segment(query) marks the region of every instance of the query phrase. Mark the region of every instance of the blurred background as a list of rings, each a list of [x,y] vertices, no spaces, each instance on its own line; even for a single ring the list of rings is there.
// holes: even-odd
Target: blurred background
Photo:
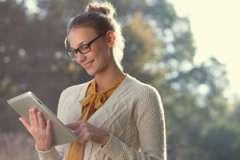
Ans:
[[[164,105],[166,118],[168,153],[168,160],[233,160],[240,159],[240,92],[240,86],[237,82],[238,54],[237,41],[239,37],[237,18],[236,5],[229,0],[226,4],[215,0],[211,1],[167,0],[111,0],[117,11],[117,19],[121,24],[126,43],[125,53],[123,61],[124,70],[133,76],[156,87],[161,95]],[[26,91],[31,90],[50,107],[56,113],[58,100],[61,91],[68,86],[84,82],[90,79],[80,67],[69,60],[65,55],[63,42],[66,34],[66,25],[70,18],[81,12],[89,1],[83,0],[0,0],[0,108],[0,160],[28,160],[37,159],[33,142],[30,136],[17,119],[18,115],[6,104],[6,99],[10,98]]]

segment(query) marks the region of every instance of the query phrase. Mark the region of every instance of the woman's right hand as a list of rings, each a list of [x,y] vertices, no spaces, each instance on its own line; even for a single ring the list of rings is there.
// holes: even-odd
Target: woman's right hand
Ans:
[[[50,120],[45,120],[45,119],[42,113],[35,108],[33,107],[29,109],[29,121],[23,117],[20,117],[19,119],[22,123],[24,126],[33,137],[34,138],[37,149],[41,151],[45,151],[49,150],[52,146],[52,132],[51,130],[52,128]]]

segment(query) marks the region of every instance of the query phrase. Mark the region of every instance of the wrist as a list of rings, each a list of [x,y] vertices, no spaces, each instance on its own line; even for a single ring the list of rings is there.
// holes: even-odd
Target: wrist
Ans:
[[[51,149],[51,146],[42,146],[37,144],[35,145],[37,150],[40,151],[47,151]]]

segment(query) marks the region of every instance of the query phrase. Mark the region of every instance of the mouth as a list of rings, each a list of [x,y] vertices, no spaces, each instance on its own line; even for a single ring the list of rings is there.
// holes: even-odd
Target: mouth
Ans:
[[[91,60],[93,61],[90,61],[86,63],[85,63],[82,65],[86,68],[90,67],[90,66],[93,62],[95,60]]]

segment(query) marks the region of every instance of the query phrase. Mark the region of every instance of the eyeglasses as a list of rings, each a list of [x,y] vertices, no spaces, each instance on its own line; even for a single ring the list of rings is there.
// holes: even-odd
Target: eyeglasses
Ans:
[[[71,48],[69,43],[66,37],[64,44],[65,42],[65,47],[68,57],[69,55],[72,59],[76,58],[76,56],[78,53],[83,54],[88,54],[86,53],[90,52],[92,43],[94,42],[102,36],[106,34],[104,33],[101,34],[97,36],[93,39],[91,40],[87,43],[81,45],[77,48],[75,49]]]

